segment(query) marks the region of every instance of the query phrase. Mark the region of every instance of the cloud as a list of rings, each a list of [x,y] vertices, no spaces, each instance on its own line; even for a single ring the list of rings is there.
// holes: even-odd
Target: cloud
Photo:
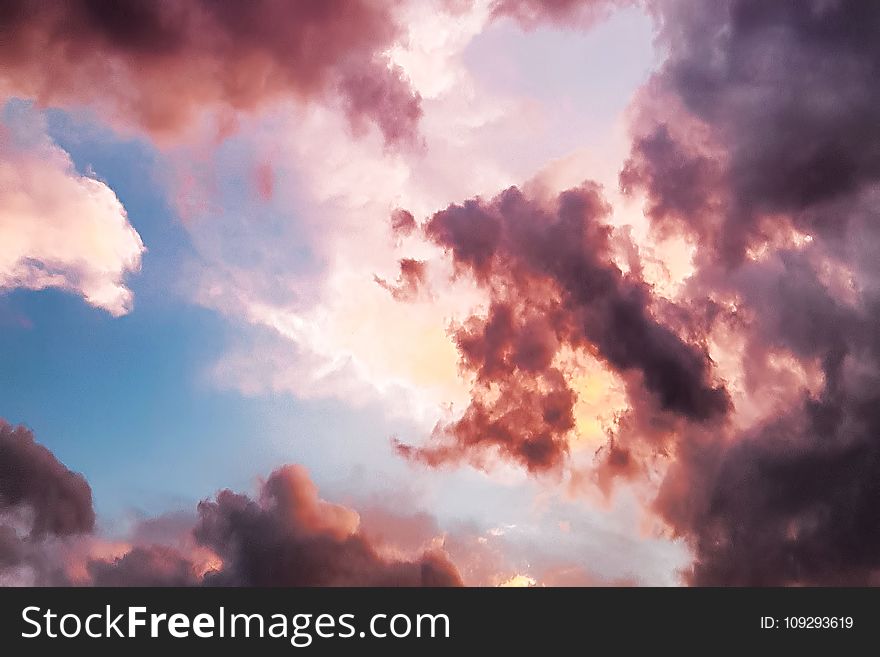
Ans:
[[[377,402],[394,417],[413,419],[428,431],[452,404],[458,413],[468,401],[469,381],[459,376],[456,349],[448,334],[449,325],[462,323],[486,302],[486,294],[467,279],[449,280],[449,263],[415,229],[416,223],[451,202],[529,179],[549,158],[569,153],[572,131],[590,134],[592,100],[578,92],[562,104],[556,97],[540,101],[521,89],[501,91],[490,82],[492,73],[473,60],[490,16],[486,2],[466,6],[457,14],[449,12],[444,1],[404,3],[399,10],[405,33],[388,53],[421,96],[424,113],[419,129],[426,146],[425,152],[388,151],[376,133],[353,141],[341,115],[315,103],[300,111],[288,104],[254,117],[241,117],[241,131],[221,146],[207,194],[211,208],[186,225],[201,264],[188,279],[196,302],[222,313],[255,338],[252,350],[243,338],[240,351],[226,356],[210,375],[214,384],[253,395],[271,391],[311,399],[329,395],[353,405]],[[242,164],[272,160],[275,182],[271,204],[238,198]],[[620,149],[600,140],[586,173],[613,180]],[[412,294],[412,285],[397,286],[401,259],[425,261],[426,293]],[[528,42],[529,59],[545,54],[542,40]],[[405,304],[375,283],[375,275],[397,289]],[[566,188],[555,177],[545,185],[554,192]],[[585,178],[583,166],[572,184]],[[391,217],[397,207],[410,213]],[[513,57],[513,44],[501,56]],[[568,60],[565,71],[579,69]]]
[[[225,489],[200,503],[196,520],[184,533],[186,539],[177,545],[161,544],[136,545],[120,556],[110,559],[92,559],[87,566],[91,583],[97,585],[315,586],[453,586],[462,584],[456,568],[440,550],[427,551],[405,558],[382,555],[380,547],[361,531],[359,515],[353,509],[321,500],[304,467],[290,464],[275,470],[263,484],[257,499]],[[215,556],[212,560],[198,554],[198,549]]]
[[[880,584],[880,536],[875,509],[880,478],[880,336],[877,85],[879,9],[865,2],[648,1],[667,58],[633,101],[632,148],[618,180],[625,193],[643,199],[652,234],[644,240],[593,183],[556,193],[586,161],[576,153],[522,187],[482,197],[530,175],[549,155],[534,143],[571,142],[566,112],[481,93],[463,61],[466,46],[491,18],[509,17],[523,25],[586,26],[619,3],[502,1],[439,18],[433,5],[411,4],[406,36],[398,33],[392,4],[351,2],[333,13],[316,4],[121,4],[123,16],[89,12],[93,3],[6,5],[13,31],[0,40],[6,90],[67,106],[89,103],[159,135],[178,132],[206,108],[248,110],[290,96],[338,103],[338,112],[319,106],[250,124],[257,141],[253,186],[270,221],[261,229],[247,211],[186,226],[205,265],[197,300],[269,333],[264,352],[243,354],[248,376],[242,387],[361,399],[364,387],[413,414],[417,399],[433,423],[440,402],[456,399],[425,445],[396,443],[399,454],[435,466],[501,457],[535,474],[569,467],[575,494],[585,480],[609,497],[624,479],[645,498],[677,543],[689,545],[693,559],[684,576],[692,584]],[[273,473],[255,496],[221,491],[180,523],[178,542],[144,530],[122,550],[88,556],[82,581],[98,583],[333,584],[498,582],[516,575],[543,583],[604,581],[561,555],[542,570],[513,563],[500,574],[496,547],[484,532],[441,533],[431,517],[361,521],[351,508],[322,501],[303,470],[287,467]],[[24,194],[0,199],[25,217],[0,245],[0,286],[68,288],[116,315],[131,307],[123,275],[137,268],[143,248],[109,188],[75,172],[66,154],[44,137],[25,145],[4,133],[0,174]],[[32,492],[4,508],[0,530],[1,576],[11,580],[64,581],[66,548],[92,527],[62,524]],[[578,408],[588,389],[579,359],[593,364],[592,388],[620,388],[625,404],[594,432],[611,438],[594,452],[577,454]],[[321,264],[302,276],[289,244],[305,245]],[[231,149],[228,179],[218,176],[217,187],[233,189],[242,155]],[[387,145],[423,138],[431,155],[387,149]],[[296,51],[312,27],[331,47]],[[344,122],[358,134],[374,123],[380,130],[352,144]],[[289,11],[314,13],[290,25],[278,17]],[[662,287],[651,269],[665,269],[675,284]],[[489,545],[471,564],[456,557]],[[286,180],[302,183],[295,201]],[[682,245],[663,254],[660,241]]]
[[[488,202],[475,198],[433,214],[424,227],[426,236],[448,252],[459,275],[470,274],[492,299],[486,316],[473,316],[454,331],[463,369],[476,375],[470,405],[459,420],[435,430],[435,444],[419,448],[397,443],[400,454],[434,465],[478,455],[491,447],[535,472],[557,467],[566,456],[575,421],[573,410],[577,399],[569,371],[559,362],[563,349],[593,354],[618,374],[637,374],[640,382],[630,386],[632,395],[647,394],[653,407],[698,423],[725,416],[731,404],[726,390],[713,382],[711,363],[703,347],[685,341],[652,313],[653,294],[635,270],[624,274],[612,258],[612,227],[605,221],[610,211],[596,184],[588,184],[563,192],[547,206],[512,187]]]
[[[22,426],[15,427],[0,418],[0,583],[10,585],[54,581],[65,582],[63,562],[55,548],[58,540],[74,540],[93,531],[95,520],[90,487],[82,475],[71,471],[46,448],[35,442],[33,432]]]
[[[144,247],[139,235],[129,222],[124,208],[114,193],[105,183],[77,172],[68,154],[47,137],[40,126],[13,125],[0,125],[0,236],[0,291],[17,288],[38,289],[54,287],[80,294],[90,304],[116,316],[126,314],[132,308],[132,293],[124,284],[125,274],[139,270]]]
[[[615,9],[636,4],[636,0],[496,0],[491,4],[492,16],[512,18],[528,29],[543,23],[549,23],[567,27],[575,26],[580,28],[588,27],[605,18]]]
[[[741,258],[749,246],[790,223],[807,231],[833,232],[845,225],[845,217],[820,217],[805,212],[809,207],[851,195],[880,176],[880,157],[875,146],[880,136],[873,109],[880,99],[877,85],[865,83],[880,62],[880,50],[872,36],[880,21],[878,8],[855,1],[759,3],[737,0],[710,4],[683,0],[654,3],[660,23],[660,39],[668,55],[643,97],[632,157],[625,178],[628,185],[637,185],[647,191],[654,219],[675,215],[680,224],[710,238],[714,251],[730,262]],[[712,218],[705,201],[713,195],[723,202]]]
[[[376,283],[389,292],[395,300],[404,301],[415,300],[427,284],[426,262],[410,258],[404,258],[399,261],[400,273],[396,282],[391,283],[380,277],[374,276]]]
[[[200,520],[194,532],[198,540],[216,551],[225,564],[221,570],[206,577],[207,583],[227,585],[374,586],[443,586],[460,584],[459,576],[449,561],[439,554],[427,554],[414,561],[384,560],[358,529],[358,515],[350,509],[319,500],[316,489],[301,467],[289,466],[275,471],[266,482],[260,503],[224,490],[213,500],[200,504]]]
[[[14,427],[0,419],[0,581],[43,585],[81,583],[102,586],[174,586],[197,585],[258,586],[446,586],[462,584],[456,568],[438,548],[407,558],[386,557],[359,526],[361,518],[352,508],[323,501],[304,467],[290,464],[274,471],[263,484],[256,500],[226,489],[199,504],[196,517],[179,514],[145,521],[132,535],[132,543],[120,549],[104,543],[95,533],[95,519],[90,488],[84,477],[69,470],[24,427]]]
[[[412,213],[404,209],[398,208],[391,215],[391,228],[395,236],[407,237],[413,233],[417,227],[417,223]]]
[[[135,547],[120,557],[112,560],[92,559],[87,566],[92,585],[105,587],[186,586],[194,586],[200,582],[191,560],[172,547],[157,545]]]
[[[668,58],[636,99],[633,150],[620,178],[623,188],[645,195],[647,213],[656,231],[683,233],[696,244],[695,272],[681,291],[689,325],[700,327],[729,366],[737,410],[732,422],[709,435],[684,427],[668,428],[670,464],[653,507],[676,535],[689,543],[695,560],[685,574],[689,583],[715,585],[863,585],[880,583],[880,533],[873,504],[880,490],[880,448],[877,441],[880,375],[878,267],[866,254],[878,244],[876,185],[880,177],[880,134],[874,118],[878,86],[867,82],[880,63],[880,50],[872,36],[880,24],[880,7],[858,2],[765,3],[731,0],[720,3],[677,1],[654,4]],[[619,436],[625,449],[640,443],[634,431]]]
[[[33,432],[22,426],[14,427],[0,418],[0,510],[19,509],[25,511],[29,521],[28,533],[36,538],[51,535],[68,535],[92,531],[95,521],[90,488],[83,476],[69,470],[45,447],[35,442]]]
[[[741,363],[749,399],[771,398],[774,404],[752,422],[739,423],[710,438],[685,431],[676,437],[675,458],[662,484],[654,507],[669,523],[675,535],[690,541],[695,560],[687,575],[691,583],[715,585],[846,584],[860,585],[877,583],[880,563],[876,556],[880,538],[871,511],[876,496],[880,457],[875,438],[879,419],[875,410],[880,388],[880,351],[877,339],[878,297],[859,284],[853,300],[838,295],[825,277],[829,247],[817,239],[798,250],[779,249],[757,260],[748,259],[734,269],[703,270],[691,284],[696,290],[710,290],[719,297],[737,295],[736,312],[722,311],[713,320],[717,330],[734,330],[742,344]],[[850,239],[871,245],[876,239],[877,227],[852,221]],[[786,377],[781,379],[777,364],[781,357]]]
[[[668,476],[657,500],[657,508],[694,549],[694,563],[687,573],[689,582],[700,585],[875,585],[880,583],[880,562],[877,557],[880,534],[877,529],[874,501],[878,494],[878,454],[874,439],[878,415],[867,408],[877,402],[876,395],[864,395],[848,404],[840,393],[837,399],[827,395],[819,399],[807,399],[785,415],[725,444],[687,444]],[[846,425],[859,422],[865,429],[849,436]]]
[[[282,0],[262,0],[244,3],[218,3],[207,0],[181,4],[164,1],[127,0],[112,3],[77,0],[60,4],[45,1],[15,0],[4,5],[0,26],[0,92],[36,99],[40,104],[64,106],[94,105],[123,125],[133,124],[158,136],[178,135],[204,110],[250,110],[285,96],[301,99],[341,98],[346,113],[357,129],[365,122],[376,123],[389,144],[413,141],[421,112],[418,97],[382,53],[394,43],[398,32],[394,12],[397,1],[333,0],[289,3]]]
[[[424,293],[447,280],[445,267],[428,262],[436,250],[428,245],[402,250],[404,242],[419,238],[404,233],[417,222],[404,216],[398,233],[390,235],[389,218],[397,206],[419,215],[484,185],[494,188],[506,180],[488,144],[501,140],[501,134],[525,138],[520,114],[499,112],[499,99],[478,95],[461,55],[484,21],[483,15],[449,16],[437,2],[407,4],[406,34],[390,53],[422,96],[426,113],[419,130],[432,156],[410,151],[389,151],[376,133],[353,141],[340,114],[314,104],[301,113],[290,109],[247,120],[247,127],[232,140],[241,151],[274,152],[275,182],[273,200],[255,222],[251,204],[239,210],[240,199],[223,200],[223,207],[187,225],[203,265],[193,277],[196,302],[226,314],[233,322],[253,325],[257,354],[229,355],[211,375],[215,383],[256,394],[270,389],[307,398],[334,396],[349,403],[379,402],[394,416],[412,418],[430,427],[443,405],[465,400],[466,387],[458,380],[455,351],[446,334],[446,324],[480,299],[470,286],[460,286],[439,300],[405,285],[397,293],[410,299],[406,307],[375,282],[374,275],[396,288],[402,259],[426,261]],[[236,189],[240,160],[218,166],[218,186],[225,195]],[[463,158],[475,163],[474,171],[446,166]],[[260,335],[275,334],[270,348]],[[249,253],[259,253],[258,261],[243,261]],[[257,358],[268,362],[266,367],[252,367]],[[512,165],[527,167],[520,159],[508,159]]]

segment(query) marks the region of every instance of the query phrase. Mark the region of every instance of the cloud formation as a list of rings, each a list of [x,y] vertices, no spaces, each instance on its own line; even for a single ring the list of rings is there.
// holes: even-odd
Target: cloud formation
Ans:
[[[649,257],[592,183],[544,197],[528,185],[446,206],[449,201],[504,187],[523,171],[481,151],[503,152],[529,120],[492,138],[494,117],[511,110],[506,104],[479,106],[472,80],[456,67],[444,72],[415,36],[395,53],[440,112],[425,134],[433,159],[387,157],[380,139],[353,148],[341,123],[343,113],[356,134],[375,123],[388,145],[414,141],[422,107],[417,93],[383,53],[399,39],[393,2],[115,3],[82,0],[61,5],[36,1],[7,3],[0,11],[0,89],[62,106],[92,105],[156,135],[176,134],[207,109],[249,110],[288,96],[339,103],[339,124],[318,112],[286,131],[299,169],[258,168],[254,183],[263,203],[279,202],[286,173],[318,172],[303,185],[314,191],[313,224],[333,237],[315,242],[334,267],[311,314],[302,300],[283,298],[286,284],[273,265],[264,279],[231,287],[237,313],[320,355],[319,364],[354,363],[386,395],[399,378],[427,389],[438,353],[446,364],[440,321],[451,321],[450,336],[471,394],[463,412],[439,424],[426,445],[395,443],[399,454],[432,466],[502,457],[535,475],[568,465],[578,429],[575,356],[594,360],[623,383],[628,408],[616,417],[586,476],[609,496],[616,482],[661,483],[650,507],[694,555],[684,579],[696,585],[880,584],[880,524],[875,507],[880,491],[880,277],[878,88],[880,8],[853,1],[647,0],[666,59],[633,101],[632,148],[619,176],[623,192],[643,198],[653,240],[678,239],[693,249],[693,273],[672,292],[651,284]],[[420,517],[409,541],[418,554],[395,555],[360,524],[354,510],[323,501],[302,468],[290,465],[273,472],[255,496],[221,490],[182,525],[180,545],[139,537],[113,556],[88,553],[82,581],[95,584],[370,585],[459,584],[462,578],[443,553],[423,549],[436,528]],[[0,197],[0,288],[60,286],[117,315],[131,308],[123,275],[138,268],[143,246],[111,189],[75,171],[66,154],[44,137],[26,145],[8,131],[0,134],[0,182],[14,193]],[[0,424],[0,574],[29,569],[38,582],[66,582],[65,546],[94,532],[89,486],[33,442],[29,432]],[[524,25],[588,26],[623,2],[497,0],[488,11]],[[444,264],[478,288],[472,315],[459,321],[455,305],[415,308]],[[276,387],[314,394],[320,387],[298,370]],[[563,563],[545,581],[597,581]],[[398,209],[390,216],[395,248],[386,247],[388,210],[400,204],[429,219],[420,228],[413,213]],[[449,46],[456,62],[475,28]],[[273,246],[287,256],[289,245],[272,229]],[[432,18],[410,36],[438,32]],[[348,386],[355,377],[339,367],[332,374]],[[409,303],[393,315],[390,299]],[[281,132],[268,131],[274,148]]]
[[[474,380],[471,403],[458,421],[437,427],[431,442],[421,447],[397,443],[400,454],[435,466],[496,451],[536,473],[563,462],[573,440],[572,402],[576,393],[561,353],[580,350],[598,357],[625,380],[630,406],[610,429],[610,441],[598,451],[592,475],[606,493],[621,478],[641,482],[658,471],[662,481],[652,507],[674,536],[688,543],[694,556],[684,581],[698,585],[880,584],[880,534],[873,502],[878,496],[880,369],[878,266],[870,254],[878,246],[876,85],[869,83],[880,62],[872,37],[880,22],[880,11],[855,2],[763,3],[741,0],[707,4],[684,0],[650,3],[668,58],[634,99],[632,151],[619,176],[623,192],[643,195],[653,239],[679,238],[694,246],[694,272],[669,299],[645,281],[638,245],[627,251],[625,267],[616,263],[611,244],[622,235],[605,222],[609,210],[590,185],[563,193],[548,205],[513,188],[488,201],[475,198],[432,215],[423,228],[426,237],[449,253],[459,275],[472,276],[491,296],[487,310],[452,330],[464,373]]]
[[[321,500],[304,467],[290,464],[274,471],[264,483],[257,499],[227,490],[218,491],[216,497],[200,502],[196,522],[187,532],[191,537],[191,546],[186,548],[157,544],[137,545],[116,559],[92,559],[87,566],[94,585],[129,585],[288,586],[456,586],[462,584],[456,568],[441,551],[429,551],[407,559],[384,557],[359,527],[359,516],[353,509]],[[193,546],[217,555],[213,567],[205,568],[193,553]]]
[[[442,555],[429,553],[414,561],[387,560],[380,557],[375,548],[358,530],[359,517],[352,509],[322,501],[302,466],[287,466],[274,472],[264,484],[260,502],[229,491],[221,491],[214,500],[201,503],[199,509],[200,520],[194,531],[197,540],[215,551],[223,561],[223,568],[206,576],[207,584],[262,586],[446,586],[461,584],[456,568]]]
[[[317,488],[302,465],[288,465],[275,470],[263,484],[257,499],[225,489],[199,504],[195,519],[179,516],[151,523],[132,537],[135,542],[115,556],[100,556],[100,537],[94,535],[95,521],[90,488],[84,477],[69,470],[24,427],[14,427],[0,419],[0,580],[42,585],[80,583],[102,586],[174,586],[197,585],[255,586],[458,586],[462,578],[443,552],[434,549],[409,558],[386,557],[359,528],[360,516],[352,509],[319,499]],[[85,573],[77,577],[72,573],[80,564]],[[168,541],[169,535],[177,535],[178,541]]]
[[[528,29],[543,23],[548,23],[564,26],[588,27],[605,18],[615,9],[636,4],[637,0],[495,0],[491,5],[491,10],[494,17],[507,17],[512,18]]]
[[[32,432],[23,426],[14,427],[0,418],[0,508],[7,510],[17,509],[25,511],[30,524],[29,533],[36,538],[51,535],[67,535],[89,532],[94,528],[95,517],[92,507],[91,489],[82,475],[70,471],[45,447],[35,442]]]
[[[91,584],[95,586],[108,587],[131,587],[194,586],[200,583],[200,579],[190,559],[175,548],[161,545],[150,545],[146,546],[136,546],[116,559],[93,559],[88,562],[87,569]]]
[[[138,271],[145,247],[114,192],[103,182],[77,172],[68,154],[43,133],[41,127],[34,128],[0,124],[0,278],[0,291],[17,288],[38,290],[51,287],[63,289],[82,295],[87,302],[116,316],[126,314],[132,308],[132,293],[124,283],[125,274]]]
[[[416,299],[427,283],[426,262],[411,258],[404,258],[399,261],[400,272],[395,282],[390,282],[378,276],[374,276],[374,280],[383,288],[389,291],[393,298],[399,301],[410,301]]]
[[[85,535],[93,531],[95,520],[90,487],[82,475],[72,472],[45,447],[35,442],[32,432],[21,426],[15,427],[0,418],[0,584],[30,583],[36,581],[65,581],[62,564],[53,550],[53,541]]]
[[[633,150],[620,178],[623,188],[646,195],[646,211],[656,232],[681,232],[696,242],[696,272],[685,288],[693,321],[715,336],[732,338],[742,349],[734,356],[743,375],[741,421],[711,436],[688,430],[675,433],[672,462],[654,506],[676,535],[688,541],[695,555],[688,582],[709,585],[880,584],[880,527],[875,510],[880,474],[879,415],[880,353],[876,258],[866,256],[878,243],[876,184],[880,178],[880,134],[876,120],[880,50],[873,35],[880,26],[880,7],[858,2],[758,2],[743,0],[707,3],[685,1],[655,3],[667,59],[636,101]],[[775,402],[769,413],[749,421],[746,408],[768,398]],[[780,388],[779,359],[791,378]]]
[[[761,3],[748,0],[730,0],[710,5],[687,0],[654,3],[660,24],[660,39],[669,56],[649,84],[624,182],[647,191],[652,219],[673,221],[698,234],[713,246],[712,252],[726,261],[740,260],[748,246],[791,224],[800,229],[828,234],[841,230],[846,219],[807,213],[808,208],[848,197],[880,176],[880,158],[875,145],[880,138],[874,116],[880,92],[872,80],[880,59],[880,51],[873,36],[880,23],[880,13],[873,5],[847,0],[831,3],[822,1]]]
[[[388,144],[414,141],[421,111],[419,100],[398,70],[381,54],[394,43],[398,30],[394,18],[395,0],[309,0],[292,3],[281,0],[260,0],[245,3],[201,1],[180,4],[175,2],[78,0],[60,3],[42,0],[13,0],[0,9],[0,92],[36,99],[41,104],[64,106],[90,105],[99,107],[124,125],[134,124],[162,137],[178,133],[206,109],[252,110],[269,101],[287,96],[302,99],[338,97],[356,130],[366,122],[377,124]]]
[[[652,313],[652,291],[636,270],[625,274],[612,259],[612,229],[605,221],[610,210],[597,185],[588,183],[564,192],[547,205],[526,196],[514,186],[489,201],[472,199],[434,214],[423,227],[427,237],[449,253],[458,273],[472,276],[491,296],[486,316],[474,316],[453,331],[463,369],[475,377],[470,405],[458,421],[435,430],[435,444],[419,448],[397,443],[399,453],[433,465],[479,455],[487,448],[494,448],[535,472],[558,466],[567,453],[569,437],[575,425],[573,410],[577,397],[560,359],[563,350],[593,354],[618,373],[637,375],[631,395],[647,394],[649,404],[661,410],[699,423],[725,416],[731,403],[724,387],[714,382],[710,361],[703,346],[687,342]]]

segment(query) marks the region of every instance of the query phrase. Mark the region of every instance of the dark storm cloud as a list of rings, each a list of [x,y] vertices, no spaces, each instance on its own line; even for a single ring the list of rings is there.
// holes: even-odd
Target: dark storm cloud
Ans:
[[[687,440],[682,443],[679,454],[660,492],[656,507],[694,548],[695,559],[688,581],[701,585],[773,585],[788,584],[851,585],[880,584],[880,520],[876,502],[880,493],[880,411],[880,378],[874,370],[857,390],[834,386],[815,399],[806,397],[792,410],[728,441]]]
[[[878,243],[877,183],[880,178],[880,77],[880,4],[854,1],[734,0],[714,3],[673,0],[652,3],[668,58],[637,99],[632,156],[620,176],[623,188],[646,192],[648,214],[660,232],[683,231],[697,238],[696,272],[684,290],[697,316],[691,320],[738,334],[744,345],[740,358],[751,396],[774,396],[771,360],[779,352],[822,374],[818,390],[789,390],[790,398],[776,400],[779,411],[746,429],[706,434],[689,428],[676,433],[673,460],[655,507],[694,551],[691,584],[880,584],[880,439],[880,320],[876,258],[868,256]],[[794,229],[810,235],[806,242],[792,243]]]
[[[714,321],[733,323],[744,340],[742,362],[747,385],[759,396],[773,389],[774,373],[768,362],[774,353],[783,353],[822,372],[819,390],[791,390],[793,400],[780,402],[779,411],[747,429],[708,435],[686,430],[676,438],[676,457],[662,487],[655,506],[677,534],[690,542],[696,559],[687,577],[691,583],[716,585],[843,584],[880,584],[880,518],[874,505],[880,491],[880,413],[880,304],[875,294],[862,294],[843,300],[823,282],[816,258],[828,256],[823,244],[816,242],[799,251],[780,250],[758,261],[749,260],[734,268],[705,269],[692,283],[693,287],[716,294],[737,293],[739,310],[730,315],[720,314]]]
[[[648,194],[650,214],[659,221],[675,220],[711,242],[716,253],[726,262],[738,262],[748,246],[781,229],[778,213],[786,214],[788,221],[809,231],[825,232],[839,230],[847,217],[809,214],[804,211],[820,203],[844,198],[877,181],[880,171],[880,125],[875,116],[880,97],[880,46],[875,36],[880,28],[880,5],[859,0],[763,2],[759,0],[729,0],[709,3],[691,0],[671,0],[651,3],[661,25],[660,38],[669,55],[647,89],[648,96],[671,99],[685,110],[678,115],[657,110],[656,104],[646,103],[622,182],[626,188],[642,187]],[[708,128],[706,134],[679,130],[684,114]],[[708,201],[713,197],[724,201],[714,228]]]

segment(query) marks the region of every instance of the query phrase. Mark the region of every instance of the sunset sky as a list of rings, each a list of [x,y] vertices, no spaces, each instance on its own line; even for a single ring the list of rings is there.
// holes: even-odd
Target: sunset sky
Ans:
[[[11,0],[0,12],[0,584],[447,584],[484,585],[880,584],[880,285],[878,210],[880,171],[880,5],[854,0],[552,0],[368,0],[217,2]]]

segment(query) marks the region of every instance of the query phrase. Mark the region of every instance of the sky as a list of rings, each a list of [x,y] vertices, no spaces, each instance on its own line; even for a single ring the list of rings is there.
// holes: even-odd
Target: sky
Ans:
[[[875,214],[880,155],[876,108],[879,11],[859,3],[659,0],[367,0],[226,4],[15,0],[0,12],[0,396],[0,584],[119,585],[763,585],[880,583],[878,396],[880,392]]]

